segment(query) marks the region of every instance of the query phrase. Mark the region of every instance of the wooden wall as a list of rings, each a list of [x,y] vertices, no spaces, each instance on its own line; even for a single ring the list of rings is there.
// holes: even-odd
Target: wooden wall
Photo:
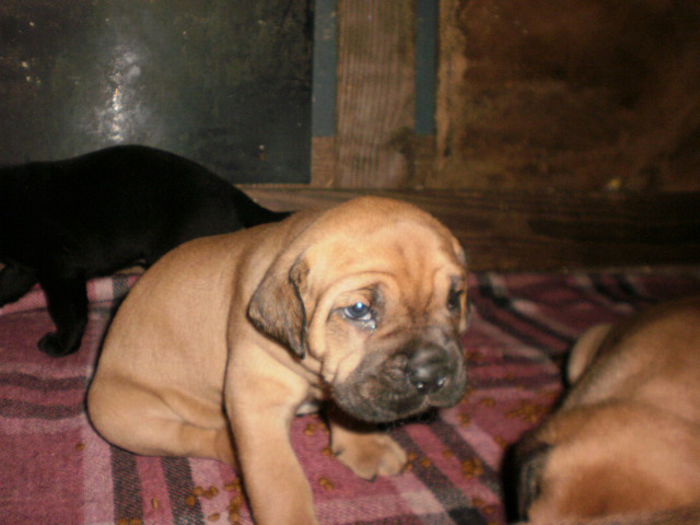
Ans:
[[[525,4],[517,0],[446,0],[442,2],[438,150],[438,169],[428,185],[435,187],[506,188],[520,189],[537,188],[570,191],[700,191],[700,4],[696,1],[635,0],[612,2],[601,0],[530,0]]]
[[[516,0],[440,0],[435,25],[437,55],[434,134],[416,128],[418,47],[417,16],[424,12],[427,0],[392,2],[377,0],[338,0],[336,7],[337,77],[334,132],[313,138],[311,185],[293,187],[248,187],[251,194],[267,204],[283,209],[325,205],[362,193],[379,193],[410,200],[433,212],[454,230],[471,253],[474,270],[540,270],[700,262],[700,38],[700,5],[693,0],[632,0],[623,3],[598,0],[534,0],[525,4]]]

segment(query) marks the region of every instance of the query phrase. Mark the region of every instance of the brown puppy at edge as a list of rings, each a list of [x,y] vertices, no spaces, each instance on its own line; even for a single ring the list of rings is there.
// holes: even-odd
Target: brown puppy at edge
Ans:
[[[520,517],[538,525],[571,524],[656,524],[675,525],[700,523],[700,297],[693,297],[656,306],[616,326],[602,325],[591,328],[580,339],[572,351],[568,369],[569,380],[573,386],[558,410],[517,445],[514,456],[520,470],[518,501]]]
[[[316,524],[311,490],[289,440],[290,424],[295,415],[314,410],[321,401],[330,401],[329,419],[332,451],[355,473],[366,479],[399,473],[407,460],[403,449],[387,435],[357,421],[374,423],[396,420],[433,407],[452,406],[462,399],[466,388],[466,372],[460,338],[467,326],[465,257],[459,243],[437,220],[414,206],[388,199],[362,197],[323,212],[300,212],[282,222],[192,241],[168,253],[143,275],[120,308],[110,328],[88,396],[88,410],[94,426],[109,442],[139,454],[208,457],[232,462],[234,447],[257,524]]]

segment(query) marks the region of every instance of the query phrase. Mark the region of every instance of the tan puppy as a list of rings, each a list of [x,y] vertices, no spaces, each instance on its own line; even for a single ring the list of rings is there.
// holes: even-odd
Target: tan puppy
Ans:
[[[466,328],[466,275],[464,254],[455,238],[436,220],[416,207],[390,199],[358,198],[324,212],[301,212],[282,222],[231,234],[194,240],[169,253],[144,274],[121,307],[111,327],[88,398],[89,414],[97,430],[110,442],[139,454],[209,457],[232,462],[234,444],[256,520],[260,524],[316,524],[310,487],[289,441],[290,422],[296,414],[313,410],[321,400],[333,402],[330,424],[332,449],[342,462],[363,478],[399,473],[407,459],[403,450],[388,436],[353,421],[386,422],[431,408],[454,405],[464,396],[466,379],[460,336]]]
[[[600,326],[590,329],[579,341],[572,352],[568,373],[573,386],[559,410],[518,445],[515,458],[520,465],[519,507],[523,519],[526,514],[532,524],[592,523],[647,524],[700,524],[700,296],[656,306],[618,326]]]

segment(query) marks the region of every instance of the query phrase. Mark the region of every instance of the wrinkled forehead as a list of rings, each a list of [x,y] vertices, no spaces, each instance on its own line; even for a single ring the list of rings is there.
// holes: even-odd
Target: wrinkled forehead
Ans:
[[[463,265],[461,250],[456,241],[448,231],[442,228],[438,229],[433,226],[415,222],[400,221],[384,228],[379,229],[366,237],[361,243],[369,254],[375,253],[386,258],[386,262],[394,267],[395,271],[415,272],[422,276],[429,272],[448,266],[455,271]]]
[[[460,246],[447,229],[419,221],[400,220],[363,230],[346,230],[343,235],[328,237],[310,250],[313,268],[320,270],[325,278],[333,280],[349,275],[364,273],[374,273],[388,275],[399,281],[408,285],[427,282],[434,283],[435,279],[466,279],[466,273],[464,256]]]

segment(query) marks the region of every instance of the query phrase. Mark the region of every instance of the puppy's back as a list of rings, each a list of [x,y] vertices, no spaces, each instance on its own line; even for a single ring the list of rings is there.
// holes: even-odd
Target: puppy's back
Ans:
[[[672,412],[690,420],[700,422],[700,363],[700,295],[662,304],[644,311],[607,331],[599,340],[597,350],[592,352],[578,344],[572,352],[571,361],[577,360],[577,352],[589,352],[594,354],[589,360],[591,365],[584,371],[564,402],[563,408],[600,402],[613,397],[618,398],[642,401]]]
[[[696,523],[700,508],[700,297],[694,297],[654,307],[615,327],[590,331],[574,349],[572,360],[580,375],[559,410],[517,444],[513,456],[520,471],[518,494],[521,517],[526,513],[535,524],[589,523],[603,525],[611,523],[684,524]],[[583,363],[589,363],[588,368],[581,371]]]

